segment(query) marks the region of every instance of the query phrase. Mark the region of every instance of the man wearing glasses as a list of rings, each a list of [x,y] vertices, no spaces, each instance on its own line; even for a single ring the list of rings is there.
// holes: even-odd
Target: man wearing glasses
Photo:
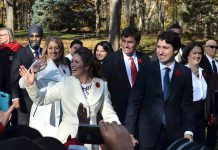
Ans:
[[[217,73],[218,64],[217,60],[215,58],[217,52],[218,46],[217,41],[213,39],[210,39],[206,41],[205,46],[205,54],[202,59],[200,66],[207,71],[208,75],[210,76],[213,81],[212,83],[214,83],[215,99],[208,103],[210,107],[209,112],[207,127],[207,136],[206,145],[210,147],[211,150],[214,150],[216,145],[217,137],[217,133],[218,125],[214,123],[217,122],[218,116],[218,71]]]

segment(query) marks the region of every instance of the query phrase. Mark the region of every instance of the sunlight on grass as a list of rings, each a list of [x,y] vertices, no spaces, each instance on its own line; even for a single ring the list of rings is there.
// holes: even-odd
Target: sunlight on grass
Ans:
[[[68,53],[68,49],[70,44],[72,40],[76,39],[80,39],[84,44],[84,46],[89,48],[93,50],[95,46],[98,42],[103,41],[103,40],[108,41],[108,34],[103,33],[98,37],[95,36],[94,33],[64,33],[52,32],[48,32],[50,33],[45,33],[42,42],[42,47],[44,47],[44,45],[45,41],[48,36],[56,36],[61,38],[64,44],[65,49],[66,53]],[[147,36],[143,35],[141,40],[140,45],[138,48],[138,49],[143,51],[146,52],[153,50],[155,48],[156,38],[157,35],[151,35]],[[22,30],[21,31],[17,31],[15,32],[15,36],[16,40],[24,46],[28,43],[27,35],[26,31]]]

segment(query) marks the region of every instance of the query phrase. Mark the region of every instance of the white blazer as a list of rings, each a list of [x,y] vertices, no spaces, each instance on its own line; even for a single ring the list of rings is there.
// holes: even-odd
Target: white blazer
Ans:
[[[26,88],[28,93],[30,97],[35,103],[44,104],[48,104],[53,102],[57,99],[61,99],[62,103],[63,112],[63,116],[62,121],[59,127],[58,134],[58,139],[64,143],[67,139],[70,134],[72,138],[76,137],[79,121],[78,122],[77,112],[79,104],[82,103],[86,108],[88,112],[88,116],[90,117],[90,124],[96,124],[96,120],[97,112],[100,110],[103,117],[104,121],[109,122],[115,121],[120,124],[120,122],[115,111],[114,110],[111,103],[110,96],[107,85],[107,82],[103,81],[102,79],[96,78],[93,79],[91,89],[87,99],[86,99],[82,90],[80,82],[77,78],[72,76],[68,77],[65,77],[59,82],[54,85],[47,90],[44,96],[38,89],[35,83],[31,86]]]
[[[39,106],[36,104],[34,102],[31,108],[29,126],[38,130],[44,136],[49,136],[57,138],[58,127],[60,123],[61,113],[61,103],[59,99],[55,99],[55,102],[51,104],[43,106]],[[69,68],[65,65],[61,64],[57,67],[55,63],[50,59],[48,59],[46,68],[43,70],[37,73],[37,78],[36,82],[39,89],[42,94],[45,94],[46,90],[57,82],[59,82],[62,77],[65,76],[69,76],[70,72]],[[24,86],[24,82],[22,78],[21,78],[19,82],[20,86],[22,87]]]

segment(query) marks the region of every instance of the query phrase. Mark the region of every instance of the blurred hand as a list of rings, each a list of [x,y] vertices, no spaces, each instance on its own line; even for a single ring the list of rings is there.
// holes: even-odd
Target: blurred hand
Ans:
[[[119,125],[115,122],[110,123],[112,124],[102,121],[99,122],[100,129],[102,136],[104,139],[105,144],[108,150],[132,150],[134,149],[132,141],[129,133],[126,128],[122,125]]]
[[[7,112],[4,112],[0,110],[0,123],[1,121],[4,127],[5,127],[10,119],[12,112],[14,108],[14,105],[12,105]]]
[[[84,106],[83,108],[83,104],[81,102],[78,107],[77,115],[79,120],[79,124],[89,124],[90,118],[91,117],[87,117],[87,110]]]
[[[193,138],[191,134],[184,134],[184,138],[188,139],[190,142],[193,141]]]
[[[131,139],[133,144],[133,146],[137,146],[135,145],[139,143],[137,139],[136,140],[132,134],[130,134]]]
[[[34,72],[32,67],[30,72],[29,70],[27,70],[23,65],[21,66],[20,67],[19,71],[21,76],[24,80],[26,84],[30,86],[34,84],[35,80],[35,77]]]
[[[15,108],[19,108],[20,106],[20,105],[19,101],[20,103],[19,98],[15,98],[17,99],[13,99],[12,104],[13,104]]]
[[[45,59],[38,59],[38,61],[37,59],[31,67],[35,73],[40,71],[44,69],[45,69],[45,68],[47,64]]]

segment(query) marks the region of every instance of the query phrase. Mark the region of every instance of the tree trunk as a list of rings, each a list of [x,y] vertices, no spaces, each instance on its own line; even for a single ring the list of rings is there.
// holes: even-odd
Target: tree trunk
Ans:
[[[101,0],[95,0],[96,14],[96,35],[99,35],[101,23],[100,22],[100,10]]]
[[[110,7],[110,18],[109,35],[109,41],[110,41],[112,45],[114,50],[117,50],[119,48],[120,38],[120,27],[121,11],[121,0],[111,0]]]
[[[145,31],[145,7],[144,0],[137,0],[138,9],[136,10],[138,10],[137,13],[138,11],[137,15],[139,19],[138,23],[138,27],[141,32],[144,33]]]
[[[14,11],[13,4],[13,0],[4,0],[4,2],[6,10],[6,27],[10,28],[10,30],[11,28],[13,32],[14,30]]]

